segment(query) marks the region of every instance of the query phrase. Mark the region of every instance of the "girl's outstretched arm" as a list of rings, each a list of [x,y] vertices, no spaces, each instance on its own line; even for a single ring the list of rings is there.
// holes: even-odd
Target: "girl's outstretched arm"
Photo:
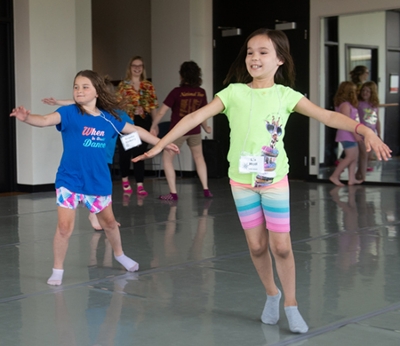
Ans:
[[[122,130],[122,133],[131,133],[135,131],[137,131],[140,138],[142,140],[150,144],[155,145],[161,140],[157,137],[153,135],[145,129],[141,127],[128,123],[126,123],[126,124]],[[174,144],[170,143],[166,148],[176,153],[180,152],[179,148]]]
[[[52,97],[48,97],[50,98],[46,98],[42,99],[42,101],[44,104],[51,105],[56,106],[54,105],[59,105],[61,106],[73,104],[75,103],[75,101],[71,99],[65,100],[59,100]]]
[[[159,108],[159,109],[156,115],[153,119],[152,125],[150,131],[150,133],[156,136],[157,136],[159,132],[158,125],[161,120],[165,114],[165,113],[171,108],[164,104]]]
[[[330,127],[347,131],[363,136],[367,152],[371,151],[371,148],[376,153],[378,160],[384,159],[386,162],[391,156],[391,151],[389,147],[369,128],[340,113],[324,109],[314,104],[305,97],[302,97],[293,110],[297,112],[317,120]]]
[[[61,122],[61,117],[58,112],[54,112],[47,115],[42,116],[42,115],[31,114],[29,110],[25,109],[22,105],[18,107],[13,109],[11,113],[10,112],[10,117],[16,117],[20,121],[36,127],[44,127],[56,125]]]
[[[155,156],[162,151],[165,146],[170,143],[179,138],[189,131],[209,118],[216,115],[220,113],[224,110],[224,106],[222,102],[217,95],[210,103],[199,109],[194,112],[187,115],[170,131],[150,150],[144,154],[137,157],[132,160],[134,162],[154,157]]]

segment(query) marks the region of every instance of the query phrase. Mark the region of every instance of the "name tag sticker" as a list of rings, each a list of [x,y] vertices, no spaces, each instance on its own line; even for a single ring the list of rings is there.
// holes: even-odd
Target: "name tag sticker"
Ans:
[[[264,170],[264,158],[261,156],[241,156],[239,162],[239,172],[242,173],[256,173],[263,172]]]
[[[122,144],[125,150],[128,150],[134,147],[141,145],[141,140],[137,132],[135,131],[131,133],[126,135],[121,135],[120,138]]]

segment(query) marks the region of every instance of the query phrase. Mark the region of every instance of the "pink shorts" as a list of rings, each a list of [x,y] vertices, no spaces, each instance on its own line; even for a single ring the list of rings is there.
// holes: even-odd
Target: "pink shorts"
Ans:
[[[87,207],[91,213],[99,213],[104,209],[112,202],[111,195],[106,196],[102,196],[88,195],[77,193],[72,192],[67,189],[62,187],[56,189],[57,201],[57,205],[61,207],[71,209],[76,209],[81,202]]]
[[[269,186],[263,187],[253,187],[249,185],[244,185],[231,180],[231,188],[234,200],[242,227],[246,230],[253,228],[265,223],[268,230],[274,232],[290,232],[290,213],[289,190],[289,185],[287,175],[282,180]]]

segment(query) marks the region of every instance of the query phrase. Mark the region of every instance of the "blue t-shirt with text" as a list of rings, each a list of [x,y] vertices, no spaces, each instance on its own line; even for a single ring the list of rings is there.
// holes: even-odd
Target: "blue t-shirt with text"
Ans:
[[[120,121],[104,110],[100,116],[95,116],[87,114],[81,114],[77,105],[62,106],[56,110],[61,115],[61,123],[55,127],[61,132],[63,145],[64,149],[56,177],[55,188],[64,187],[73,192],[90,195],[103,196],[112,194],[112,182],[108,166],[107,147],[115,145],[113,138],[121,132],[125,125],[125,121]]]

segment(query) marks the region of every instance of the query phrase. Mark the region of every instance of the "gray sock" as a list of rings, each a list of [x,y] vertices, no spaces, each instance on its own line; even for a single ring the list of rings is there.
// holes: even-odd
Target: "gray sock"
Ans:
[[[277,323],[279,319],[279,306],[280,300],[282,295],[280,290],[278,288],[278,294],[273,296],[271,296],[267,295],[267,299],[262,314],[261,319],[263,323],[272,325]]]
[[[308,330],[308,326],[302,317],[299,311],[297,306],[289,306],[284,308],[289,323],[289,327],[292,332],[295,333],[306,333]]]

